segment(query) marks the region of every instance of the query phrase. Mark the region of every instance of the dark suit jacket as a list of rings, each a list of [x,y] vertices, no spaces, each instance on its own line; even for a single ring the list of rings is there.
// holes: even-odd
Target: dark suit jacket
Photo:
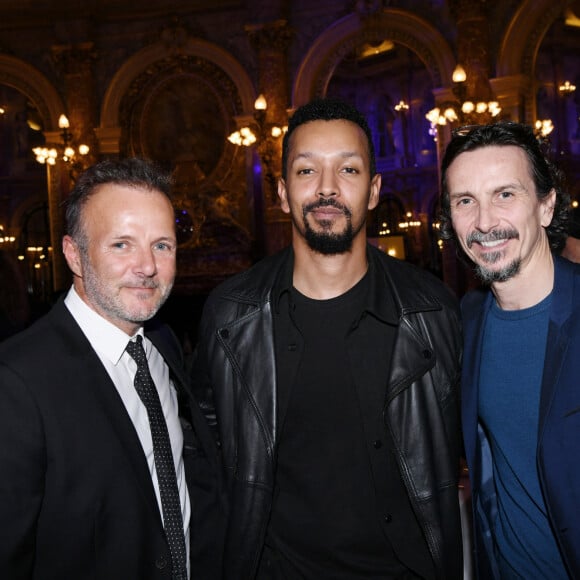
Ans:
[[[580,432],[580,266],[555,256],[555,274],[541,392],[537,452],[537,466],[549,520],[568,571],[573,578],[580,578],[580,465],[578,459],[578,443]],[[483,334],[487,315],[493,297],[491,292],[475,291],[466,295],[462,302],[465,344],[462,384],[463,433],[472,489],[472,503],[474,512],[476,557],[478,576],[481,580],[500,578],[493,552],[491,529],[491,521],[497,512],[497,501],[493,479],[493,468],[489,440],[478,419],[479,381]]]
[[[147,463],[136,432],[114,385],[98,357],[61,299],[50,312],[27,330],[0,344],[0,577],[12,580],[23,578],[68,580],[99,579],[153,580],[171,577],[170,555]],[[172,334],[166,327],[152,327],[145,332],[167,361],[179,396],[180,416],[184,430],[184,462],[192,506],[191,535],[192,578],[204,580],[220,576],[222,511],[216,448],[205,421],[186,387],[180,348]]]

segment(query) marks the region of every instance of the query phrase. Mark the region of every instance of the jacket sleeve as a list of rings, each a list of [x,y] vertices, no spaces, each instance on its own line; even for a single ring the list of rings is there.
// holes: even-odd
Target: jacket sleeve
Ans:
[[[211,326],[209,322],[209,299],[201,318],[198,340],[193,353],[188,358],[187,365],[190,378],[190,384],[195,398],[212,432],[218,447],[220,445],[213,385],[210,378],[209,367],[209,342],[214,340],[211,331],[208,330]]]
[[[44,476],[46,469],[45,441],[39,411],[27,387],[19,377],[5,365],[0,364],[0,463],[2,470],[0,477],[0,568],[2,577],[18,580],[31,577],[34,559],[37,522],[44,495]]]

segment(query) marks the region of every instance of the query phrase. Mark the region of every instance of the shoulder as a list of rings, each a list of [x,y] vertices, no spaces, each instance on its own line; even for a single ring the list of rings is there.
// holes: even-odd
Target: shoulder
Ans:
[[[397,296],[403,309],[416,309],[423,305],[428,309],[438,306],[458,311],[458,301],[451,289],[440,279],[430,272],[408,262],[393,258],[369,244],[369,258],[374,259],[385,272],[392,285],[394,292]]]
[[[2,377],[0,384],[4,381],[17,380],[27,383],[34,391],[50,390],[71,381],[74,377],[78,377],[79,373],[86,372],[89,365],[97,359],[90,344],[64,305],[60,303],[25,330],[0,343],[0,373]]]
[[[26,359],[34,361],[35,357],[46,351],[54,352],[61,343],[64,328],[74,334],[73,329],[76,323],[66,308],[60,300],[51,310],[33,323],[27,328],[5,340],[0,343],[0,361],[7,362],[18,360],[21,356]]]
[[[485,305],[491,296],[491,290],[487,288],[478,288],[469,291],[462,297],[460,304],[462,318],[465,326],[469,326],[470,322],[475,319],[479,319],[481,314],[484,309]]]
[[[260,303],[268,299],[270,292],[276,281],[281,270],[291,257],[291,251],[289,247],[280,252],[262,259],[250,268],[229,278],[217,286],[210,294],[208,298],[209,303],[225,299],[236,301]]]

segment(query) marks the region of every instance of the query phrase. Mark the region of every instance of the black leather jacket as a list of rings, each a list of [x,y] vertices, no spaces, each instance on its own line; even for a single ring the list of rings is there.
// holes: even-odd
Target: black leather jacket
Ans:
[[[194,388],[209,421],[216,429],[223,456],[229,504],[229,513],[224,556],[224,578],[228,580],[246,580],[254,577],[260,556],[272,503],[277,436],[275,351],[273,335],[272,290],[281,271],[294,256],[288,249],[262,261],[249,270],[229,279],[212,292],[204,307],[193,371]],[[462,546],[458,496],[458,476],[461,445],[460,439],[458,391],[462,340],[456,300],[440,281],[407,263],[391,258],[369,245],[368,254],[372,266],[382,272],[380,293],[391,292],[399,313],[399,328],[392,358],[384,415],[397,456],[400,472],[435,565],[437,579],[454,580],[462,577]]]

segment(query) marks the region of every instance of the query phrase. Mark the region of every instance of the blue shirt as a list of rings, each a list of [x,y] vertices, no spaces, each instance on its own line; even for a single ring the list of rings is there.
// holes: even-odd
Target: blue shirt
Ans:
[[[536,453],[540,396],[549,318],[550,296],[531,308],[509,311],[501,310],[494,301],[491,307],[484,333],[479,398],[479,411],[480,421],[486,430],[491,444],[498,511],[496,520],[492,524],[497,558],[500,568],[502,580],[515,579],[547,578],[551,580],[568,578],[554,537],[550,527],[538,477]]]

